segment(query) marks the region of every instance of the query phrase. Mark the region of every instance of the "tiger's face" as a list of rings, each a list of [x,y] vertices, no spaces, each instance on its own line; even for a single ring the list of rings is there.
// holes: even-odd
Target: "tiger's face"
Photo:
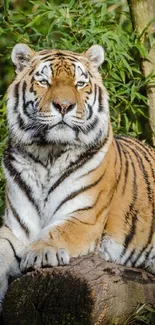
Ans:
[[[90,146],[99,141],[103,140],[107,133],[109,117],[108,106],[108,95],[102,83],[100,75],[98,71],[98,66],[103,62],[104,54],[102,47],[97,45],[92,46],[88,51],[82,54],[78,54],[70,51],[48,50],[44,50],[36,53],[30,49],[27,45],[21,44],[17,44],[12,51],[12,60],[16,68],[17,76],[11,85],[8,90],[8,122],[10,131],[14,138],[21,143],[28,144],[36,143],[40,144],[57,143]]]

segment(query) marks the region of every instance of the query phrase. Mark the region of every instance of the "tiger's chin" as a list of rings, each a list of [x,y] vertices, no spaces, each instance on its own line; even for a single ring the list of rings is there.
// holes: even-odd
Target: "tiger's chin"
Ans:
[[[69,144],[71,145],[79,143],[77,130],[66,123],[62,121],[58,123],[52,127],[48,129],[44,138],[45,138],[45,140],[48,144],[52,143],[52,144],[56,143],[57,144]]]

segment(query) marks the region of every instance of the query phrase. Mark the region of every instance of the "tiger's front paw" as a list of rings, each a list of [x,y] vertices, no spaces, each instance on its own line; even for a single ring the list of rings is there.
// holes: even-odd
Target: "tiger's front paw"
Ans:
[[[53,247],[47,246],[42,249],[31,250],[23,255],[20,266],[21,271],[23,272],[29,269],[37,269],[43,267],[52,267],[60,265],[64,265],[69,264],[70,258],[69,254],[68,254],[67,250],[63,249],[58,249],[60,250],[56,251],[52,248]]]

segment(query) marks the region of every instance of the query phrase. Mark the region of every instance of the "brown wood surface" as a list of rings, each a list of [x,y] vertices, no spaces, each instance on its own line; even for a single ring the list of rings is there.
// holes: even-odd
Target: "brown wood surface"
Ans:
[[[70,325],[86,325],[93,324],[97,325],[102,324],[106,325],[115,324],[121,325],[140,303],[150,303],[152,306],[155,302],[155,278],[141,270],[131,268],[127,268],[114,264],[106,262],[97,255],[90,255],[85,257],[72,260],[70,265],[62,267],[42,269],[28,273],[20,278],[12,282],[4,302],[3,318],[6,325]]]

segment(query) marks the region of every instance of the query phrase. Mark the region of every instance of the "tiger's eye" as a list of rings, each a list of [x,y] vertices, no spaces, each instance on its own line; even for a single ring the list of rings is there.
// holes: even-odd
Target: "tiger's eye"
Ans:
[[[48,81],[44,79],[38,82],[43,85],[48,85]]]
[[[80,87],[83,87],[85,84],[85,82],[79,81],[79,83],[78,81],[76,85]]]

